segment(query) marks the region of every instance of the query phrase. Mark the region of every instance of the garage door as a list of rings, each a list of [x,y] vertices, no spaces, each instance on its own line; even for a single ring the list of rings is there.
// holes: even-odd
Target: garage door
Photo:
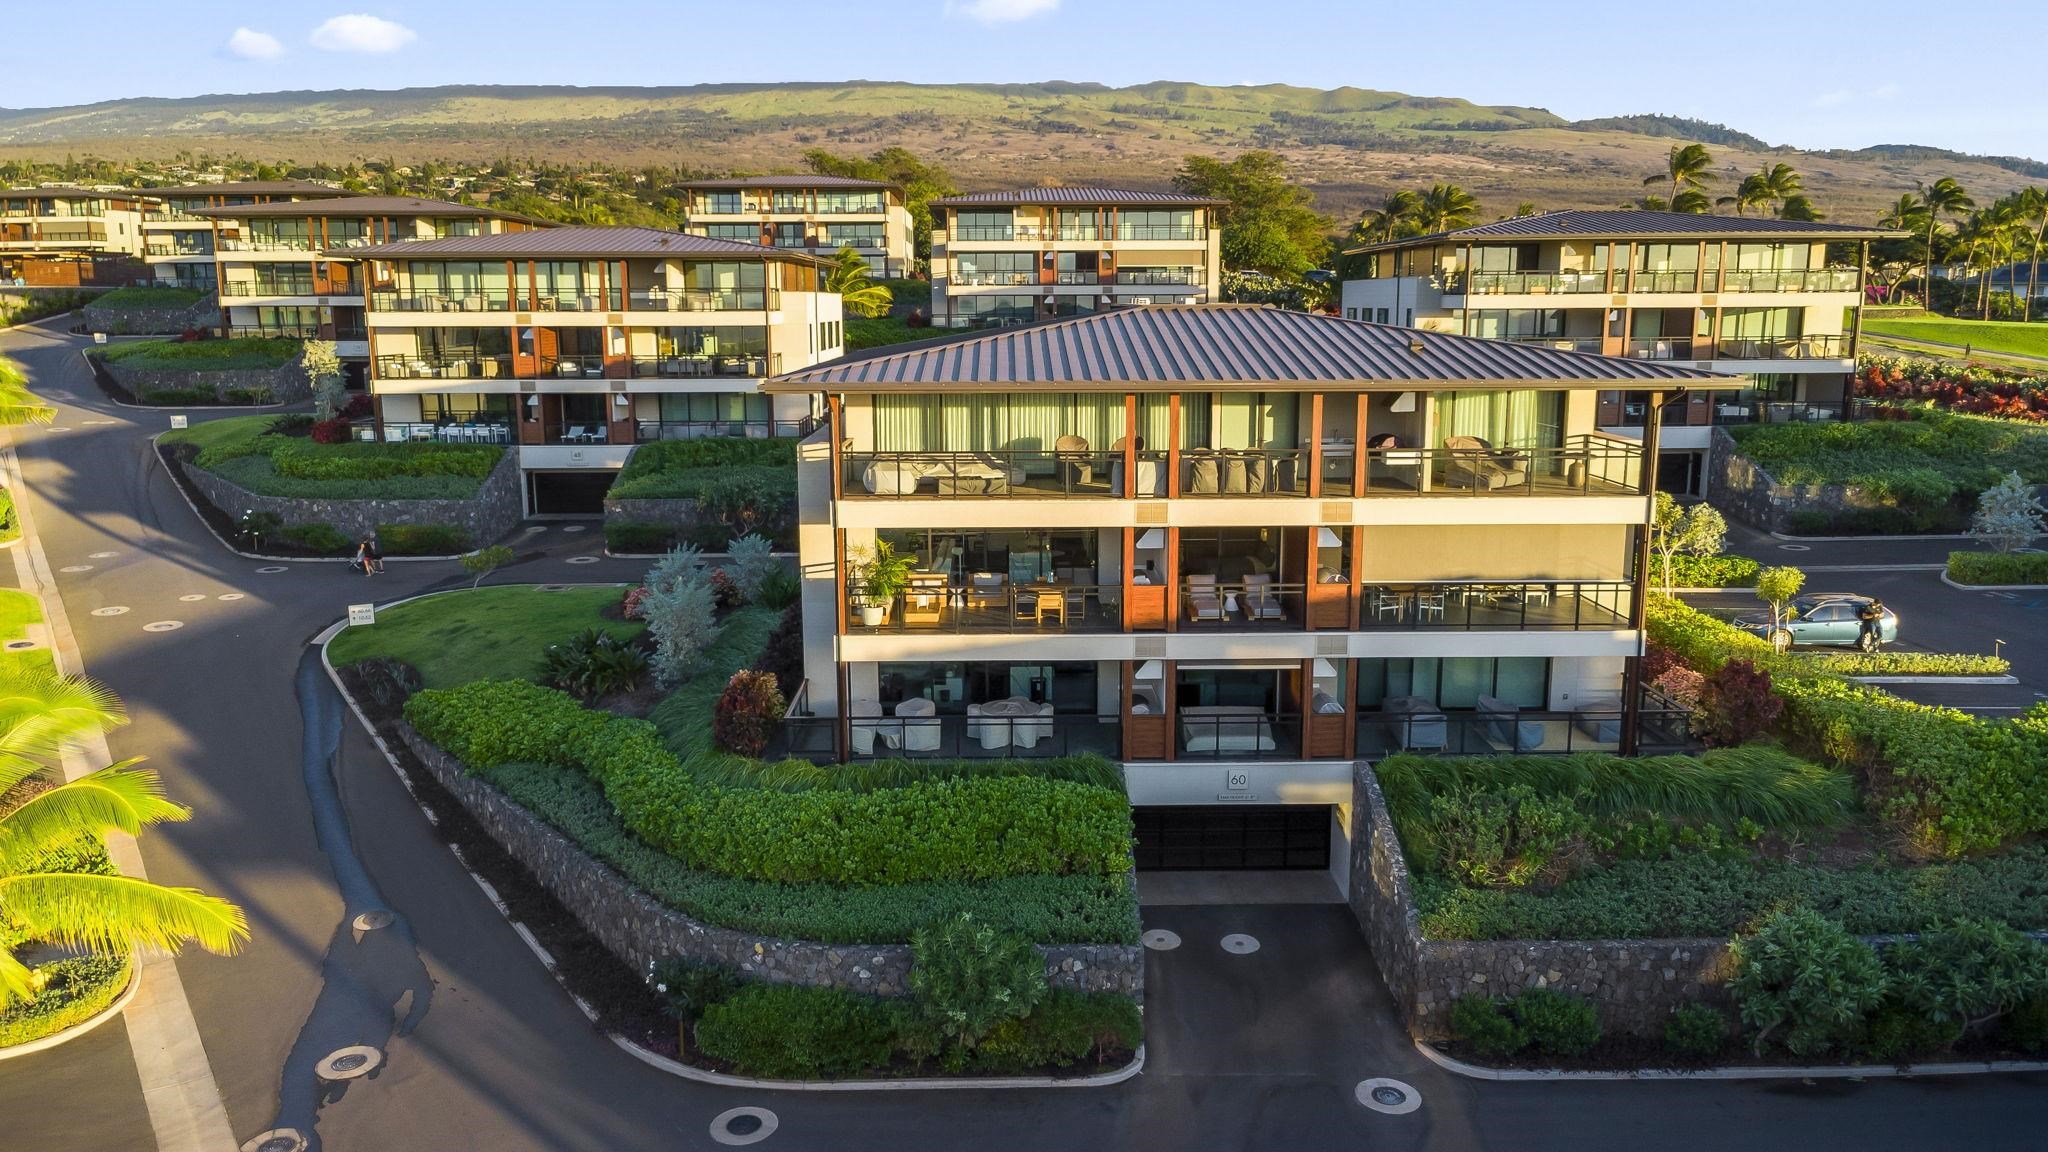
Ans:
[[[1326,869],[1330,849],[1331,809],[1326,806],[1220,806],[1140,807],[1133,810],[1136,835],[1135,866],[1144,870]]]
[[[529,472],[530,500],[529,504],[531,515],[572,514],[601,515],[604,510],[603,500],[617,474],[609,469],[577,472]]]

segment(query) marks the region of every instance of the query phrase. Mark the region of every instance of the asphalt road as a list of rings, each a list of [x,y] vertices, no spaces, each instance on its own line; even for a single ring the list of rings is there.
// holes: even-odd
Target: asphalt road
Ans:
[[[717,1089],[674,1079],[632,1060],[589,1026],[467,877],[355,723],[330,723],[298,683],[308,640],[371,590],[384,601],[458,579],[453,563],[397,563],[374,585],[337,564],[293,563],[276,573],[223,551],[184,505],[148,447],[164,415],[118,408],[101,397],[76,357],[80,341],[32,328],[0,335],[0,349],[23,360],[37,390],[61,407],[57,427],[16,433],[31,509],[89,672],[123,695],[135,719],[110,740],[116,755],[147,754],[194,819],[147,832],[142,853],[153,880],[199,886],[237,900],[249,913],[256,940],[233,959],[189,953],[177,962],[235,1138],[244,1141],[305,1101],[294,1045],[323,1046],[351,1027],[384,1044],[384,1069],[317,1107],[317,1146],[336,1152],[706,1149],[711,1118],[742,1103],[773,1109],[781,1124],[758,1148],[844,1151],[922,1149],[1702,1149],[2036,1148],[2048,1119],[2048,1076],[1995,1077],[1943,1082],[1760,1086],[1739,1084],[1499,1085],[1455,1079],[1424,1063],[1405,1042],[1357,933],[1340,909],[1324,906],[1146,909],[1146,921],[1181,932],[1182,948],[1148,955],[1148,1011],[1155,1048],[1144,1074],[1116,1088],[1005,1092],[792,1093]],[[117,1020],[74,1044],[0,1065],[0,1152],[138,1152],[156,1147],[124,1025]],[[546,555],[501,571],[501,582],[621,580],[639,575],[638,564],[566,562],[599,551],[599,536],[549,527],[521,545]],[[396,952],[357,955],[342,918],[368,892],[404,917]],[[1420,1089],[1424,1106],[1406,1117],[1369,1113],[1351,1098],[1358,1080],[1394,1076]],[[1216,942],[1233,931],[1260,939],[1257,953],[1232,956]],[[398,987],[415,956],[430,984]],[[331,746],[331,794],[305,765],[324,766]]]

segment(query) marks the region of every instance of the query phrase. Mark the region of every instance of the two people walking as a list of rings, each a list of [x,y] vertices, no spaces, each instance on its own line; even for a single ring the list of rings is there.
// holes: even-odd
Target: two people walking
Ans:
[[[360,541],[352,562],[353,566],[361,570],[366,577],[381,574],[384,570],[384,564],[380,549],[373,534],[365,537]]]

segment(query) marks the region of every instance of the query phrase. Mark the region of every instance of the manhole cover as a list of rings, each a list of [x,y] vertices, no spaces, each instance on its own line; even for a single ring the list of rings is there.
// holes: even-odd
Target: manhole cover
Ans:
[[[713,1119],[710,1125],[710,1135],[720,1144],[731,1146],[743,1146],[759,1142],[773,1133],[779,1125],[779,1120],[770,1110],[754,1107],[739,1107],[723,1112]]]
[[[24,640],[16,640],[6,643],[5,648],[10,651],[18,651],[32,649],[36,647],[35,641],[23,639]]]
[[[376,909],[359,914],[353,919],[353,926],[360,931],[370,931],[384,928],[392,924],[395,918],[393,913],[384,909]]]
[[[87,572],[93,570],[94,566],[89,564],[78,564],[65,566],[58,569],[59,572],[73,574]]]
[[[1221,942],[1222,948],[1227,952],[1237,955],[1247,955],[1259,950],[1260,944],[1256,938],[1242,934],[1232,934],[1224,937]]]
[[[91,615],[99,617],[110,617],[122,615],[130,611],[130,607],[120,606],[110,606],[92,610]]]
[[[166,632],[183,628],[182,621],[166,620],[154,622],[144,625],[144,630],[148,632]]]
[[[262,566],[255,570],[259,574],[271,574],[280,573],[288,571],[288,567],[281,565]]]
[[[1356,1098],[1367,1108],[1380,1113],[1398,1115],[1412,1112],[1420,1107],[1421,1099],[1419,1092],[1411,1086],[1401,1081],[1384,1078],[1375,1078],[1361,1082],[1355,1090]]]
[[[1182,939],[1173,931],[1162,929],[1153,929],[1145,932],[1141,938],[1142,943],[1149,949],[1165,951],[1179,948]]]
[[[597,563],[600,558],[595,556],[577,556],[566,559],[568,564],[586,564]]]
[[[586,531],[587,526],[579,525],[570,525],[562,528],[563,533],[578,533]]]
[[[334,1052],[319,1062],[315,1068],[316,1075],[323,1080],[336,1081],[358,1078],[371,1072],[381,1063],[382,1055],[377,1049],[367,1046],[351,1046]]]
[[[548,530],[546,526],[542,525],[529,525],[523,531],[528,534],[541,533]]]
[[[115,557],[118,553],[110,551],[103,551],[88,554],[88,559],[106,559]]]
[[[245,594],[237,593],[222,594],[216,598],[220,601],[227,602],[237,601],[244,598]]]
[[[182,602],[197,602],[206,600],[208,597],[204,594],[187,594],[177,598]]]
[[[1811,546],[1802,544],[1782,544],[1778,546],[1780,550],[1794,551],[1796,552],[1811,551]]]
[[[284,1128],[270,1130],[259,1134],[240,1146],[242,1152],[304,1152],[308,1145],[306,1138],[295,1129]]]

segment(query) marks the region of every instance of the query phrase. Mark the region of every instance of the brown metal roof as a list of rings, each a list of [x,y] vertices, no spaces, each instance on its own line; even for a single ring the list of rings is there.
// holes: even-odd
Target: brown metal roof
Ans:
[[[474,257],[602,259],[614,258],[679,256],[780,259],[807,264],[819,262],[805,253],[739,241],[724,240],[640,226],[564,226],[537,230],[440,239],[401,241],[379,245],[329,249],[330,254],[373,259],[402,259]]]
[[[944,208],[985,206],[990,207],[1036,205],[1167,205],[1197,206],[1226,204],[1225,200],[1179,193],[1088,187],[1063,187],[978,192],[931,200],[930,205]]]
[[[310,212],[329,217],[385,217],[408,216],[458,218],[497,218],[548,223],[479,206],[400,196],[349,196],[336,201],[321,202],[316,209],[303,202],[273,202],[262,204],[201,208],[192,210],[194,215],[229,217],[305,216]]]
[[[217,183],[145,188],[137,191],[150,196],[247,195],[291,195],[321,197],[351,197],[359,194],[314,181],[286,180],[282,181],[229,181]]]
[[[837,176],[782,174],[750,177],[732,177],[685,181],[680,185],[687,189],[747,189],[751,188],[788,189],[824,188],[837,189],[851,188],[872,189],[876,188],[900,191],[902,186],[889,182]]]
[[[1019,328],[989,330],[964,339],[878,351],[875,355],[842,359],[783,375],[764,384],[764,391],[792,393],[824,391],[941,392],[964,386],[1056,391],[1163,390],[1191,387],[1289,390],[1372,385],[1440,388],[1567,387],[1584,388],[1737,387],[1740,378],[1657,362],[1563,351],[1546,347],[1424,331],[1251,304],[1134,306]]]
[[[1346,255],[1427,245],[1446,241],[1523,240],[1591,238],[1610,239],[1719,238],[1809,240],[1898,238],[1909,233],[1868,227],[1756,217],[1718,215],[1631,209],[1609,210],[1565,210],[1513,218],[1410,238],[1404,238],[1345,249]]]

